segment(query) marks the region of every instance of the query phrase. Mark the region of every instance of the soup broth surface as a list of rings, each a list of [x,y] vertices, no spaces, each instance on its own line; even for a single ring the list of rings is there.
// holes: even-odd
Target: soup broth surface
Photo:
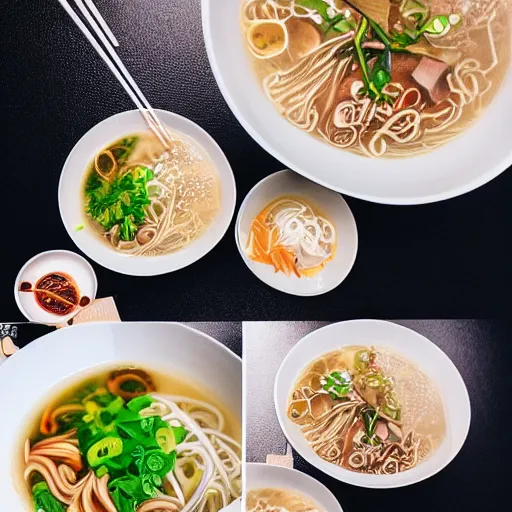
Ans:
[[[147,512],[165,510],[180,510],[190,499],[197,503],[191,510],[198,512],[218,511],[241,493],[241,426],[234,413],[233,404],[224,404],[206,389],[180,375],[169,376],[157,371],[143,370],[136,366],[106,366],[83,374],[54,388],[48,399],[28,421],[18,449],[19,459],[15,461],[17,478],[16,483],[21,495],[27,496],[27,511],[49,499],[61,506],[74,512],[104,512],[110,505],[123,512],[122,506],[131,506],[134,511]],[[214,457],[225,457],[224,450],[217,444],[219,440],[230,448],[236,470],[230,469],[229,488],[222,489],[228,503],[209,485],[224,486],[213,464],[211,481],[202,488],[203,468],[211,464],[210,459],[204,459],[205,445],[218,450]],[[78,484],[67,493],[68,485],[60,484],[57,469],[60,464],[75,482],[86,482],[96,476],[99,480],[87,491]],[[199,443],[204,446],[195,454],[184,449],[187,443]],[[205,444],[195,436],[195,428],[200,428],[212,444]],[[159,506],[157,495],[167,495]],[[102,491],[98,487],[104,477],[106,484]],[[88,503],[87,492],[92,493],[92,501]],[[194,498],[194,493],[199,488],[199,499]],[[96,457],[105,458],[103,465]],[[148,397],[156,397],[150,403]]]
[[[370,157],[407,157],[424,153],[440,146],[466,130],[481,114],[497,93],[510,64],[512,7],[510,1],[492,0],[395,0],[242,0],[242,28],[256,77],[276,109],[293,125],[339,148]]]

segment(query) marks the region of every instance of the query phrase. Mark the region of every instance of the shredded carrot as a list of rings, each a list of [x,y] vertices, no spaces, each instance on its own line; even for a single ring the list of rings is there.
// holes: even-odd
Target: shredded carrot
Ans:
[[[299,278],[304,277],[312,277],[322,270],[327,262],[333,260],[335,247],[331,247],[332,252],[331,256],[319,265],[315,267],[305,269],[298,266],[296,254],[293,249],[287,248],[280,245],[280,232],[278,227],[272,222],[270,213],[278,200],[275,200],[268,204],[253,220],[250,228],[246,250],[248,257],[254,261],[272,266],[276,272],[282,272],[288,276],[293,274]]]
[[[249,234],[248,249],[248,256],[255,261],[273,266],[276,273],[281,271],[288,276],[293,272],[299,278],[301,275],[296,266],[295,255],[290,251],[278,245],[279,235],[278,231],[274,228],[269,226],[265,220],[267,215],[265,209],[253,220]]]

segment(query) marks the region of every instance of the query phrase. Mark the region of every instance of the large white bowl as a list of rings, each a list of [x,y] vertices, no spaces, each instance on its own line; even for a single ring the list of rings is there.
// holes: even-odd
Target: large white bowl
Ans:
[[[306,336],[291,349],[282,363],[276,376],[274,391],[275,406],[280,425],[289,441],[299,454],[311,464],[327,474],[341,481],[358,486],[373,488],[391,488],[409,485],[426,479],[437,473],[453,460],[464,444],[469,430],[471,413],[469,398],[465,384],[457,369],[448,356],[429,340],[416,332],[394,323],[376,320],[354,320],[328,325]],[[304,438],[299,427],[287,417],[287,406],[289,397],[295,383],[300,374],[309,363],[328,352],[347,345],[362,345],[388,348],[398,352],[415,364],[434,381],[443,399],[447,426],[446,436],[438,449],[425,460],[410,470],[392,475],[370,475],[351,471],[328,462],[317,455]]]
[[[251,463],[246,465],[246,488],[248,492],[252,490],[266,488],[277,488],[299,493],[310,499],[321,507],[322,512],[343,512],[342,507],[331,492],[321,483],[310,476],[296,470],[280,466],[258,463]]]
[[[209,392],[222,403],[227,405],[238,420],[241,421],[242,396],[242,364],[240,358],[214,339],[187,326],[169,323],[100,323],[80,325],[56,331],[35,341],[12,356],[0,368],[0,410],[4,411],[0,425],[0,494],[1,510],[12,512],[27,512],[29,503],[20,486],[22,469],[15,464],[21,460],[22,439],[28,430],[27,419],[32,419],[44,403],[70,381],[84,372],[107,365],[135,364],[142,368],[172,375],[183,376]]]
[[[288,167],[327,187],[352,196],[380,203],[397,204],[416,204],[434,202],[463,194],[485,184],[512,165],[512,145],[510,141],[510,120],[512,113],[512,73],[508,73],[501,91],[477,124],[453,141],[439,149],[422,156],[404,159],[368,159],[331,146],[293,126],[281,116],[265,95],[255,76],[242,35],[241,18],[241,0],[202,0],[203,28],[209,59],[219,87],[232,111],[249,134],[266,150]]]
[[[358,244],[358,235],[355,220],[349,207],[341,195],[318,185],[288,170],[283,170],[267,177],[258,183],[248,194],[241,205],[236,222],[236,240],[238,249],[245,263],[256,276],[269,286],[286,293],[302,296],[313,296],[327,293],[340,285],[350,272],[356,259]],[[337,240],[337,248],[333,259],[326,264],[324,269],[311,278],[292,275],[288,276],[282,272],[275,273],[273,266],[256,262],[248,257],[246,249],[252,221],[270,202],[284,195],[292,195],[305,198],[332,222],[336,230]]]
[[[175,271],[194,263],[212,250],[223,237],[233,217],[236,199],[236,190],[234,178],[230,165],[221,149],[209,134],[193,122],[179,115],[161,110],[155,110],[164,125],[194,139],[210,157],[219,176],[221,192],[221,206],[214,220],[202,235],[187,246],[176,252],[155,257],[122,255],[109,247],[87,226],[84,210],[83,187],[86,171],[95,154],[109,144],[126,136],[149,129],[144,119],[137,109],[120,113],[102,121],[91,129],[78,141],[65,162],[60,179],[58,195],[60,212],[67,232],[79,249],[96,262],[109,269],[124,274],[140,276],[158,275]],[[79,225],[86,225],[85,229],[76,231]]]

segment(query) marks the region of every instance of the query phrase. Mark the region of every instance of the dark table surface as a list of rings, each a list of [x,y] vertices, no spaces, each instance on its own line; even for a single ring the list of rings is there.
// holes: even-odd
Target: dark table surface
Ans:
[[[424,512],[462,510],[470,512],[494,510],[500,507],[503,500],[503,491],[509,484],[510,473],[508,455],[503,449],[502,431],[504,418],[510,416],[507,411],[510,401],[512,386],[509,376],[509,363],[512,359],[512,322],[479,320],[411,320],[397,322],[424,335],[441,348],[454,361],[466,384],[470,397],[472,413],[472,422],[467,440],[459,454],[444,470],[427,480],[405,488],[388,490],[370,490],[341,483],[317,470],[294,452],[294,467],[314,477],[326,485],[337,497],[346,512],[407,512],[411,511]],[[273,401],[273,385],[277,369],[287,353],[302,337],[323,326],[325,322],[287,322],[250,323],[244,325],[244,355],[246,374],[247,420],[247,462],[265,462],[267,454],[286,454],[287,443],[278,423]]]
[[[324,297],[306,298],[288,296],[267,287],[248,270],[237,252],[232,225],[222,242],[212,252],[191,267],[169,275],[152,278],[138,278],[117,274],[94,264],[99,279],[99,296],[115,296],[122,320],[289,320],[311,318],[326,320],[361,317],[394,318],[454,318],[493,317],[508,314],[509,304],[501,299],[509,293],[512,277],[505,241],[510,238],[509,198],[512,194],[512,173],[506,173],[473,193],[442,203],[413,207],[384,206],[347,198],[357,221],[360,238],[359,254],[353,271],[342,285]],[[57,187],[61,169],[70,150],[83,134],[101,120],[134,105],[56,0],[11,0],[2,7],[0,38],[0,96],[2,129],[2,218],[0,314],[1,321],[23,320],[14,302],[12,287],[18,270],[28,258],[42,251],[53,249],[77,250],[66,233],[58,212]],[[208,62],[202,36],[200,0],[96,0],[97,5],[120,41],[119,53],[154,107],[164,108],[189,117],[210,132],[224,150],[234,170],[238,191],[238,205],[258,180],[284,167],[254,143],[230,112],[217,87]]]

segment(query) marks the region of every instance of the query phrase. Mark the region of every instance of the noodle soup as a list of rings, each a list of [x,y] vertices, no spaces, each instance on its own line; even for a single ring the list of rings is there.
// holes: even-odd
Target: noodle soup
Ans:
[[[295,384],[289,398],[287,416],[294,423],[299,426],[304,437],[317,455],[326,461],[352,471],[375,475],[390,475],[409,470],[419,464],[436,451],[445,437],[447,428],[443,403],[440,395],[433,382],[418,368],[399,354],[386,349],[361,346],[347,346],[323,355],[308,365],[302,372]]]
[[[281,272],[288,276],[294,275],[299,278],[304,277],[313,277],[324,269],[325,265],[333,259],[336,251],[337,237],[335,226],[313,206],[309,201],[302,197],[282,196],[269,203],[252,221],[246,248],[247,255],[254,261],[273,266],[276,272]]]
[[[307,497],[297,492],[289,490],[273,488],[260,489],[250,490],[247,495],[247,499],[246,512],[324,512],[322,509]]]
[[[257,79],[280,114],[296,127],[324,140],[333,146],[369,157],[407,157],[427,152],[451,140],[470,126],[494,98],[509,67],[512,28],[510,2],[494,0],[351,0],[242,0],[242,29]]]
[[[221,191],[218,174],[206,153],[195,141],[179,133],[172,132],[173,142],[167,150],[153,133],[145,132],[131,135],[115,142],[96,154],[87,171],[84,183],[84,211],[88,226],[112,248],[122,254],[138,256],[157,256],[175,252],[187,246],[202,235],[213,222],[220,208]]]
[[[106,369],[79,381],[48,402],[31,424],[31,429],[25,437],[22,451],[23,484],[36,510],[84,512],[125,511],[142,512],[161,511],[178,512],[182,510],[200,512],[218,512],[241,495],[241,427],[228,409],[214,400],[210,394],[177,377],[170,377],[132,367]]]

